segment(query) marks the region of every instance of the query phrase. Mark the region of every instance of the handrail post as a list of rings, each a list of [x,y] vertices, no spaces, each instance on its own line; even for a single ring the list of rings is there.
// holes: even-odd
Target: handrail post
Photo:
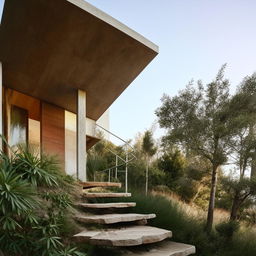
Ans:
[[[108,180],[109,183],[111,180],[111,169],[109,169]]]
[[[116,154],[116,163],[115,174],[115,178],[117,181],[117,173],[118,169],[117,171],[118,167],[117,168],[118,164],[118,158]]]
[[[128,193],[128,148],[126,145],[126,161],[125,176],[125,193]]]

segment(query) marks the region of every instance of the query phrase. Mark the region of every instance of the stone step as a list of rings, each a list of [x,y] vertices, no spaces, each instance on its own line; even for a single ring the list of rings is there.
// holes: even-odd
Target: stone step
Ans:
[[[83,187],[83,189],[88,189],[98,187],[114,187],[121,188],[122,184],[121,183],[111,182],[80,182],[80,183]]]
[[[97,192],[99,193],[94,193],[84,192],[83,195],[84,197],[89,198],[112,198],[127,197],[131,197],[131,193],[113,193],[109,192],[103,193]]]
[[[110,224],[126,222],[141,221],[142,221],[155,218],[157,216],[154,214],[143,214],[129,213],[125,213],[123,214],[112,214],[92,215],[78,215],[74,218],[77,220],[84,223],[97,224]]]
[[[190,245],[181,243],[178,243],[170,241],[164,241],[160,243],[152,246],[144,246],[143,248],[139,248],[135,249],[132,251],[125,252],[120,255],[122,256],[186,256],[197,253],[196,252],[196,250],[195,246]]]
[[[117,208],[115,209],[124,208],[135,207],[136,205],[136,203],[134,202],[121,202],[117,203],[82,203],[78,204],[78,206],[86,208],[95,209],[108,209]]]
[[[122,229],[102,230],[98,231],[96,230],[90,231],[86,230],[74,236],[75,239],[80,242],[86,242],[94,245],[109,246],[136,246],[144,244],[156,243],[161,241],[172,236],[172,232],[167,230],[149,226],[129,226],[131,227],[120,228]]]

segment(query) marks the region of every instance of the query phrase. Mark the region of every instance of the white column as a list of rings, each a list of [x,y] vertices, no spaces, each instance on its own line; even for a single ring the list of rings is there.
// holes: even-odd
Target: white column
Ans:
[[[3,81],[2,68],[2,64],[0,61],[0,135],[3,136],[3,116],[2,112],[4,111],[2,111],[3,97],[2,93],[3,87]],[[1,137],[0,139],[0,150],[4,149],[3,148],[3,145]]]
[[[77,136],[77,178],[82,181],[86,181],[87,180],[86,169],[86,92],[78,89],[77,94]]]

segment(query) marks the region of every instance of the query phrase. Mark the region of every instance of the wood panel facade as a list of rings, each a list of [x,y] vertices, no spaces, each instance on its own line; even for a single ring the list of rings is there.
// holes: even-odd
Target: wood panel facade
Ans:
[[[42,150],[48,153],[48,154],[57,155],[63,168],[65,164],[65,110],[57,106],[42,102],[41,105],[41,140]]]

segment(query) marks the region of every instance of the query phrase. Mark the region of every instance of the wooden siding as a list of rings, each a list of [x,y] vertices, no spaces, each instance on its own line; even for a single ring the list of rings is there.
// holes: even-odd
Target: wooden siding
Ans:
[[[59,160],[61,164],[64,171],[65,167],[65,112],[62,108],[43,102],[41,105],[41,138],[42,148],[43,152],[50,154],[57,155]]]

